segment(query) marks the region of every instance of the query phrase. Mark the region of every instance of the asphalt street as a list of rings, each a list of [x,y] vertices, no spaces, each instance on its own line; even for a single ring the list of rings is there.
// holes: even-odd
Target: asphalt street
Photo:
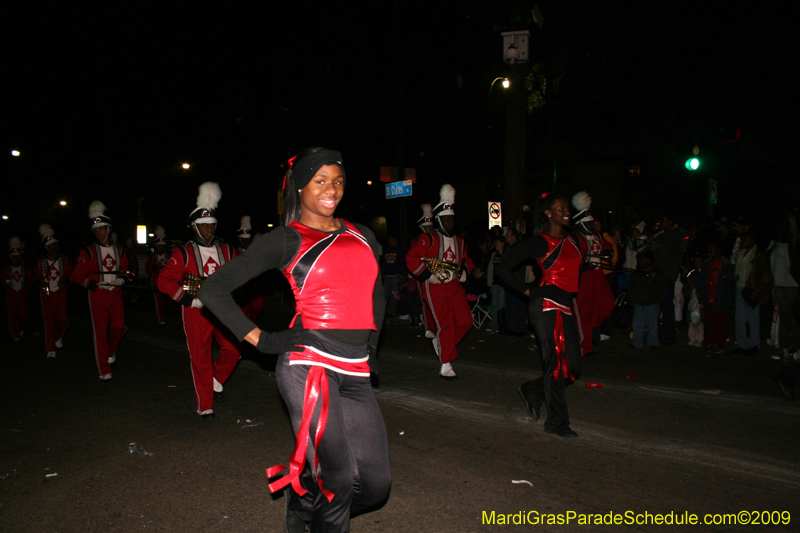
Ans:
[[[504,530],[657,531],[671,528],[680,531],[797,531],[800,520],[798,454],[800,407],[784,398],[769,373],[781,364],[766,357],[721,355],[710,358],[684,341],[652,351],[627,348],[627,333],[619,329],[599,347],[600,355],[585,360],[584,376],[566,393],[574,428],[581,437],[568,440],[546,435],[527,415],[516,391],[520,383],[542,373],[534,339],[502,336],[474,329],[461,344],[455,382],[442,381],[430,341],[406,322],[388,320],[381,343],[381,382],[376,393],[388,427],[393,477],[393,489],[385,508],[352,520],[356,532],[463,532]],[[203,421],[196,415],[188,355],[177,308],[172,308],[165,327],[157,326],[147,293],[126,308],[129,331],[120,348],[111,383],[97,379],[85,294],[77,293],[70,306],[72,324],[56,359],[46,359],[35,308],[26,339],[13,344],[6,334],[0,346],[0,381],[5,400],[0,420],[0,532],[105,532],[162,531],[233,532],[282,531],[283,499],[269,494],[264,468],[287,461],[294,444],[289,421],[276,387],[273,371],[274,358],[248,350],[226,386],[226,402],[216,405],[216,421]],[[282,328],[291,316],[291,307],[272,300],[259,321],[268,329]],[[624,523],[581,525],[579,520],[616,520]],[[676,525],[696,514],[698,526]],[[546,525],[547,520],[570,521],[564,525]],[[587,383],[601,383],[603,388],[587,388]],[[706,526],[704,519],[726,523]],[[674,525],[657,525],[659,517]]]

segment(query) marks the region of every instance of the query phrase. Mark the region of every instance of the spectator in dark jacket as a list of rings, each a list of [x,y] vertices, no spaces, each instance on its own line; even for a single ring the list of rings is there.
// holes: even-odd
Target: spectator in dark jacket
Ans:
[[[705,262],[698,276],[696,292],[699,304],[703,306],[705,314],[704,331],[705,337],[704,341],[706,350],[714,354],[723,352],[726,347],[729,329],[730,313],[734,310],[735,296],[735,288],[731,279],[733,272],[733,267],[727,259],[721,255],[721,245],[713,242],[709,247],[709,257]]]
[[[647,331],[646,342],[652,349],[657,349],[659,345],[658,334],[658,325],[660,310],[660,303],[668,286],[668,281],[661,270],[653,265],[653,253],[648,250],[637,253],[637,272],[631,278],[628,290],[628,297],[630,304],[634,306],[633,317],[633,338],[631,346],[635,348],[643,348],[645,341],[645,330]]]

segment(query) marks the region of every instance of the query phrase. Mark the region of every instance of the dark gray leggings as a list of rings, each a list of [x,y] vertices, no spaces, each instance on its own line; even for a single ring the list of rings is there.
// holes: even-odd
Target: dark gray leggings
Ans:
[[[326,370],[329,382],[329,411],[326,429],[317,451],[319,466],[316,475],[322,479],[324,488],[335,495],[330,503],[315,482],[306,497],[299,498],[290,487],[287,494],[294,502],[299,502],[311,519],[311,532],[349,532],[350,517],[379,508],[388,498],[391,482],[386,427],[368,377],[357,377]],[[306,378],[310,367],[306,365],[289,365],[289,354],[281,354],[276,365],[277,384],[289,411],[295,435],[301,425]],[[313,444],[321,403],[319,401],[311,423],[307,462],[313,469]]]

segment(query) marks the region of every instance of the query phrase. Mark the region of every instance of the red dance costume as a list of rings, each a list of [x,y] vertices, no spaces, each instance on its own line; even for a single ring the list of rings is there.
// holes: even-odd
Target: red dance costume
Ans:
[[[373,306],[373,293],[379,272],[375,255],[367,240],[354,225],[340,219],[345,228],[341,233],[326,233],[308,227],[298,222],[287,225],[300,235],[301,244],[294,258],[282,271],[290,285],[296,300],[296,313],[289,328],[295,327],[296,321],[301,320],[303,330],[376,330]],[[301,423],[297,430],[296,445],[289,467],[289,473],[269,486],[273,493],[289,484],[302,497],[307,491],[301,486],[299,476],[302,472],[306,457],[312,419],[317,402],[321,402],[321,412],[314,438],[317,450],[328,422],[329,396],[329,379],[326,369],[341,374],[369,379],[370,371],[367,350],[328,341],[331,347],[338,348],[334,354],[314,346],[306,346],[304,352],[291,352],[289,356],[290,369],[297,365],[310,365],[306,381]],[[313,464],[315,471],[319,472],[318,481],[321,492],[330,503],[335,495],[324,488],[322,475],[332,464],[319,466],[319,457],[315,455]],[[267,470],[268,477],[273,477],[287,466],[278,465]],[[342,413],[337,413],[332,423],[341,424]],[[356,272],[350,271],[350,265],[359,265]],[[351,480],[346,489],[353,490]]]
[[[425,286],[415,277],[411,277],[410,283],[414,284],[422,302],[422,321],[425,331],[432,331],[436,328],[434,319],[429,305],[427,301],[421,298]],[[419,239],[420,238],[413,238],[409,244],[409,249],[411,249],[415,246]]]
[[[593,345],[592,334],[593,330],[606,320],[613,312],[615,301],[611,288],[603,272],[599,258],[592,258],[592,264],[581,275],[576,301],[577,305],[576,310],[579,330],[581,334],[581,348],[583,355],[593,351]],[[596,255],[601,253],[604,249],[611,249],[607,242],[597,231],[589,235],[580,232],[576,232],[580,237],[581,250],[584,256],[588,254]]]
[[[235,250],[230,246],[214,238],[209,246],[204,246],[192,240],[173,250],[171,257],[158,276],[158,289],[182,305],[182,316],[190,358],[197,403],[197,412],[202,415],[213,412],[213,379],[223,385],[235,369],[240,357],[239,345],[228,329],[224,327],[211,312],[203,308],[192,307],[194,296],[184,291],[182,282],[186,273],[203,278],[208,277],[224,264],[236,256]],[[217,340],[221,353],[215,362],[212,357],[212,339]]]
[[[159,324],[163,324],[165,320],[165,315],[170,302],[167,296],[158,290],[158,280],[160,272],[169,260],[169,252],[159,253],[156,251],[152,251],[147,255],[146,271],[150,276],[151,285],[154,289],[154,301],[157,320]]]
[[[8,314],[9,329],[13,340],[20,340],[27,322],[28,316],[28,308],[27,303],[28,293],[26,284],[33,280],[33,273],[23,265],[17,266],[9,265],[2,273],[2,278],[7,288],[6,295]]]
[[[114,356],[126,331],[121,285],[113,285],[122,279],[115,274],[103,274],[103,272],[128,270],[128,260],[122,247],[116,244],[105,246],[96,243],[81,250],[78,261],[72,275],[72,282],[89,290],[92,281],[98,285],[88,293],[89,306],[93,325],[96,363],[101,377],[110,376],[112,370],[108,359]]]
[[[45,333],[46,352],[54,352],[57,348],[56,343],[61,340],[68,326],[67,309],[67,283],[72,275],[72,268],[66,255],[59,255],[57,259],[51,260],[46,257],[39,260],[37,264],[36,278],[41,280],[48,278],[49,297],[45,298],[44,291],[40,291],[40,300],[42,308]]]
[[[472,270],[473,264],[467,254],[465,241],[458,236],[448,237],[437,230],[429,234],[420,235],[409,251],[406,258],[408,268],[421,282],[421,297],[424,305],[429,306],[436,329],[435,348],[442,364],[449,363],[458,358],[457,345],[470,330],[473,323],[471,312],[465,292],[458,279],[458,273],[449,282],[437,284],[429,282],[431,274],[422,258],[436,258],[449,263],[463,264],[468,275]],[[426,329],[433,328],[430,323]]]

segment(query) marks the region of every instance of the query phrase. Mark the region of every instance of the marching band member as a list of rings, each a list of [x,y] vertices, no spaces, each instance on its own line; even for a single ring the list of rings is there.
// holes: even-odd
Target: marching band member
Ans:
[[[344,193],[345,173],[339,152],[311,147],[293,158],[284,180],[284,225],[256,239],[247,252],[221,269],[219,273],[204,284],[198,296],[240,337],[266,353],[281,353],[276,366],[277,384],[288,408],[296,436],[296,444],[287,475],[269,485],[272,492],[285,488],[286,507],[284,532],[304,532],[308,521],[312,532],[348,532],[351,517],[374,509],[388,498],[390,479],[388,441],[384,421],[370,384],[370,370],[385,309],[378,265],[379,245],[370,229],[333,216]],[[240,311],[230,295],[232,289],[272,268],[280,269],[293,289],[297,310],[290,329],[273,333],[262,331]],[[266,470],[269,477],[277,476],[286,466],[279,465]],[[304,473],[306,463],[311,474]]]
[[[610,250],[610,245],[601,234],[594,229],[594,218],[589,210],[592,201],[588,193],[581,191],[574,195],[572,201],[573,205],[578,211],[573,220],[581,246],[582,253],[587,259],[582,268],[576,302],[576,316],[581,334],[581,349],[584,356],[594,355],[592,334],[594,329],[604,322],[613,312],[615,301],[611,288],[603,272],[600,254],[605,250]]]
[[[570,213],[567,199],[553,194],[544,194],[538,202],[535,236],[504,252],[497,274],[510,286],[531,298],[529,305],[529,318],[535,329],[542,359],[543,375],[522,385],[518,390],[533,421],[539,420],[542,403],[546,404],[547,416],[544,426],[545,433],[567,438],[579,436],[571,429],[564,391],[566,387],[581,376],[581,356],[579,334],[573,310],[583,258],[578,237],[569,229]],[[512,269],[533,257],[538,263],[543,274],[538,287],[531,292],[522,281],[515,278]]]
[[[56,358],[56,349],[63,347],[63,335],[68,326],[67,307],[67,289],[66,285],[72,274],[72,270],[68,257],[59,253],[59,242],[54,236],[54,232],[49,224],[42,224],[39,228],[44,252],[38,263],[36,278],[41,282],[40,299],[42,308],[45,336],[45,341],[48,358]]]
[[[407,255],[407,267],[422,284],[421,296],[423,301],[430,307],[437,331],[432,341],[436,353],[441,363],[440,376],[447,379],[455,379],[457,376],[452,367],[452,361],[458,358],[457,346],[472,327],[473,321],[466,294],[460,282],[466,279],[473,267],[472,260],[467,256],[466,244],[463,239],[455,234],[455,220],[453,206],[455,198],[455,189],[447,183],[440,191],[440,202],[433,210],[437,225],[435,231],[420,236]],[[438,271],[438,275],[434,275],[431,258],[445,265]]]
[[[22,260],[23,247],[19,238],[13,236],[9,241],[9,264],[2,272],[2,277],[6,290],[6,299],[8,311],[9,330],[14,341],[20,341],[24,334],[24,330],[28,317],[27,299],[28,295],[26,284],[33,279],[33,274],[24,264]]]
[[[431,339],[435,338],[435,322],[429,306],[427,302],[421,299],[423,285],[414,276],[411,281],[416,285],[418,298],[420,298],[422,311],[421,312],[422,322],[425,329],[425,337]],[[417,220],[417,224],[422,234],[428,234],[434,231],[433,215],[431,204],[426,203],[421,205],[423,215]],[[413,248],[419,237],[413,239],[409,244],[409,249]],[[415,320],[418,317],[414,316]]]
[[[169,260],[170,254],[165,238],[165,229],[161,226],[157,226],[154,231],[155,237],[154,248],[147,254],[146,271],[150,276],[150,283],[154,290],[153,294],[157,321],[159,325],[165,325],[165,315],[170,303],[169,298],[164,294],[158,290],[158,280],[160,272]]]
[[[182,305],[182,316],[190,357],[197,404],[197,413],[204,419],[214,418],[213,401],[224,402],[224,391],[223,386],[236,367],[240,357],[238,344],[231,334],[211,312],[207,310],[196,296],[197,287],[221,267],[237,255],[235,249],[214,235],[217,225],[216,210],[222,195],[218,183],[206,182],[199,187],[196,208],[188,215],[196,238],[174,249],[169,260],[160,272],[157,283],[159,290]],[[212,344],[214,339],[218,342],[220,354],[215,362],[212,358]]]
[[[88,298],[94,334],[95,358],[101,380],[107,381],[112,379],[111,364],[116,363],[116,352],[126,331],[124,311],[121,286],[124,284],[128,266],[128,259],[123,248],[119,245],[111,242],[111,220],[105,213],[106,207],[101,201],[94,201],[89,208],[91,227],[97,242],[82,249],[72,275],[72,282],[89,290]]]

